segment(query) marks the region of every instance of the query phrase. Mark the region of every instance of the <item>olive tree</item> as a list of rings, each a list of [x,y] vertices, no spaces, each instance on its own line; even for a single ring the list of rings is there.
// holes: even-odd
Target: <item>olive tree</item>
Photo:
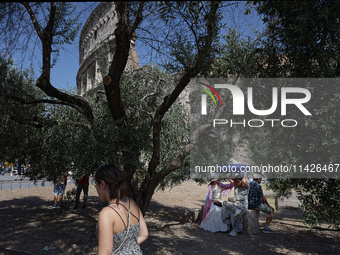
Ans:
[[[205,2],[116,2],[115,6],[118,19],[114,33],[116,41],[116,51],[107,73],[103,79],[105,104],[109,112],[98,108],[101,114],[97,119],[97,109],[91,104],[91,100],[102,100],[103,94],[99,93],[98,98],[90,99],[57,89],[51,82],[50,72],[53,61],[53,54],[58,52],[56,46],[72,41],[79,27],[77,20],[69,17],[73,10],[71,3],[6,3],[1,5],[1,15],[2,33],[8,41],[16,38],[8,36],[24,25],[25,29],[38,37],[41,51],[41,72],[34,84],[45,94],[39,101],[12,97],[12,100],[26,104],[38,103],[46,105],[45,113],[40,120],[43,129],[40,146],[46,151],[46,158],[31,157],[31,165],[36,164],[43,171],[55,172],[67,167],[73,162],[76,169],[82,168],[81,157],[77,160],[71,158],[72,153],[81,154],[84,158],[93,150],[104,151],[105,158],[98,158],[97,165],[106,162],[119,162],[126,174],[126,180],[133,188],[133,195],[140,206],[143,213],[146,211],[156,187],[170,174],[181,168],[190,150],[190,144],[187,137],[180,135],[176,138],[169,135],[180,134],[185,131],[179,129],[175,131],[172,124],[184,120],[180,113],[171,113],[177,99],[190,80],[199,74],[208,71],[214,58],[218,41],[222,4],[217,1]],[[155,35],[163,39],[163,48],[158,54],[165,53],[169,70],[178,72],[177,79],[171,83],[158,82],[158,91],[143,91],[143,86],[138,84],[124,88],[124,72],[129,54],[131,38],[137,35],[137,28],[146,32],[141,39],[151,42],[156,40]],[[136,112],[137,108],[130,108],[129,103],[138,93],[133,93],[139,90],[147,95],[134,99],[153,106],[149,109]],[[71,109],[80,113],[72,121],[62,122],[63,111],[71,111]],[[57,151],[49,150],[45,146],[50,143],[57,145]],[[56,124],[50,130],[46,124],[51,117]],[[166,29],[154,30],[156,21]],[[109,132],[101,134],[95,131],[108,127]],[[138,114],[145,117],[148,123],[139,119]],[[142,22],[149,19],[146,30]],[[89,139],[83,139],[87,135]],[[180,143],[175,139],[181,139]],[[61,148],[67,148],[64,152]],[[47,162],[42,164],[37,162]]]
[[[221,77],[232,74],[236,77],[247,78],[337,78],[339,74],[339,21],[336,14],[340,6],[338,1],[307,1],[293,2],[271,1],[250,1],[258,13],[262,16],[266,26],[264,33],[256,40],[243,40],[236,31],[232,31],[225,37],[226,43],[221,46],[220,57],[212,76]],[[339,91],[339,86],[335,83],[327,85],[323,84],[309,88],[313,96],[308,105],[312,113],[310,117],[301,118],[298,125],[294,129],[273,128],[269,125],[258,128],[245,127],[240,130],[240,137],[246,142],[254,165],[268,164],[275,165],[300,165],[307,166],[312,163],[326,165],[339,163],[339,152],[340,145],[338,137],[339,125],[339,114],[337,110],[340,104]],[[326,222],[335,227],[339,227],[339,214],[340,202],[338,197],[340,186],[336,173],[333,178],[279,178],[271,179],[269,187],[275,191],[278,197],[289,196],[292,190],[296,190],[304,212],[304,221],[310,228],[321,222]],[[267,109],[271,104],[271,97],[260,94],[261,88],[254,88],[254,99],[257,103],[257,109]],[[270,119],[280,119],[280,115],[275,113],[270,115]],[[251,118],[254,116],[246,112],[245,118]],[[292,115],[299,116],[298,108]]]

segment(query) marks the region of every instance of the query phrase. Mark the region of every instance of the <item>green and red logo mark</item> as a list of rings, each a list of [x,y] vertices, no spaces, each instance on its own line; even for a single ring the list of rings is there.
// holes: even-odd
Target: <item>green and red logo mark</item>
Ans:
[[[206,110],[207,100],[206,94],[202,94],[201,96],[202,104],[202,114],[205,115],[207,114]],[[201,84],[210,89],[217,97],[219,101],[221,106],[223,105],[220,97],[216,90],[214,88],[207,84],[199,82]],[[209,90],[200,87],[199,89],[207,93],[212,99],[215,105],[216,106],[217,106],[217,102],[216,102],[215,98]]]

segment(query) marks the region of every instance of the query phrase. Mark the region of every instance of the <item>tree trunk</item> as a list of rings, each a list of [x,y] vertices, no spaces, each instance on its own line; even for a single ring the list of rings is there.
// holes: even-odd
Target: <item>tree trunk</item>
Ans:
[[[150,203],[155,190],[158,184],[159,183],[155,184],[150,178],[149,181],[149,182],[145,189],[140,193],[139,205],[140,208],[143,215],[145,215],[146,212]]]

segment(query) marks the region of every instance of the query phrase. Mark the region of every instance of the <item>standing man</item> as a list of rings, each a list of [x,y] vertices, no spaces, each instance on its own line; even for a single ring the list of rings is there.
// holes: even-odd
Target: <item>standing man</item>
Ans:
[[[54,182],[54,188],[53,192],[54,198],[54,203],[53,208],[56,208],[58,199],[59,198],[60,207],[62,207],[63,201],[63,196],[65,192],[67,181],[67,172],[63,172]]]
[[[269,226],[274,216],[274,207],[270,206],[266,198],[263,194],[262,188],[260,184],[262,180],[262,176],[259,174],[254,174],[254,176],[253,180],[249,184],[248,206],[248,208],[267,213],[266,223],[265,226],[262,231],[265,233],[275,233],[275,231],[269,228]]]
[[[83,175],[81,179],[76,181],[77,183],[76,199],[74,209],[77,209],[79,204],[80,196],[82,190],[83,190],[84,196],[83,209],[87,208],[86,207],[86,204],[88,196],[89,180],[89,178],[87,174]]]

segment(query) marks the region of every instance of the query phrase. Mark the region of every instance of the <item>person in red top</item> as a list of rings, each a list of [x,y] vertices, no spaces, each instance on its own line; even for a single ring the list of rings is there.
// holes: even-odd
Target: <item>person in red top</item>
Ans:
[[[84,195],[83,209],[84,208],[86,208],[86,205],[88,196],[89,180],[89,176],[85,174],[86,175],[83,175],[81,179],[77,181],[76,199],[74,209],[77,209],[79,205],[79,203],[81,191],[83,191]]]

